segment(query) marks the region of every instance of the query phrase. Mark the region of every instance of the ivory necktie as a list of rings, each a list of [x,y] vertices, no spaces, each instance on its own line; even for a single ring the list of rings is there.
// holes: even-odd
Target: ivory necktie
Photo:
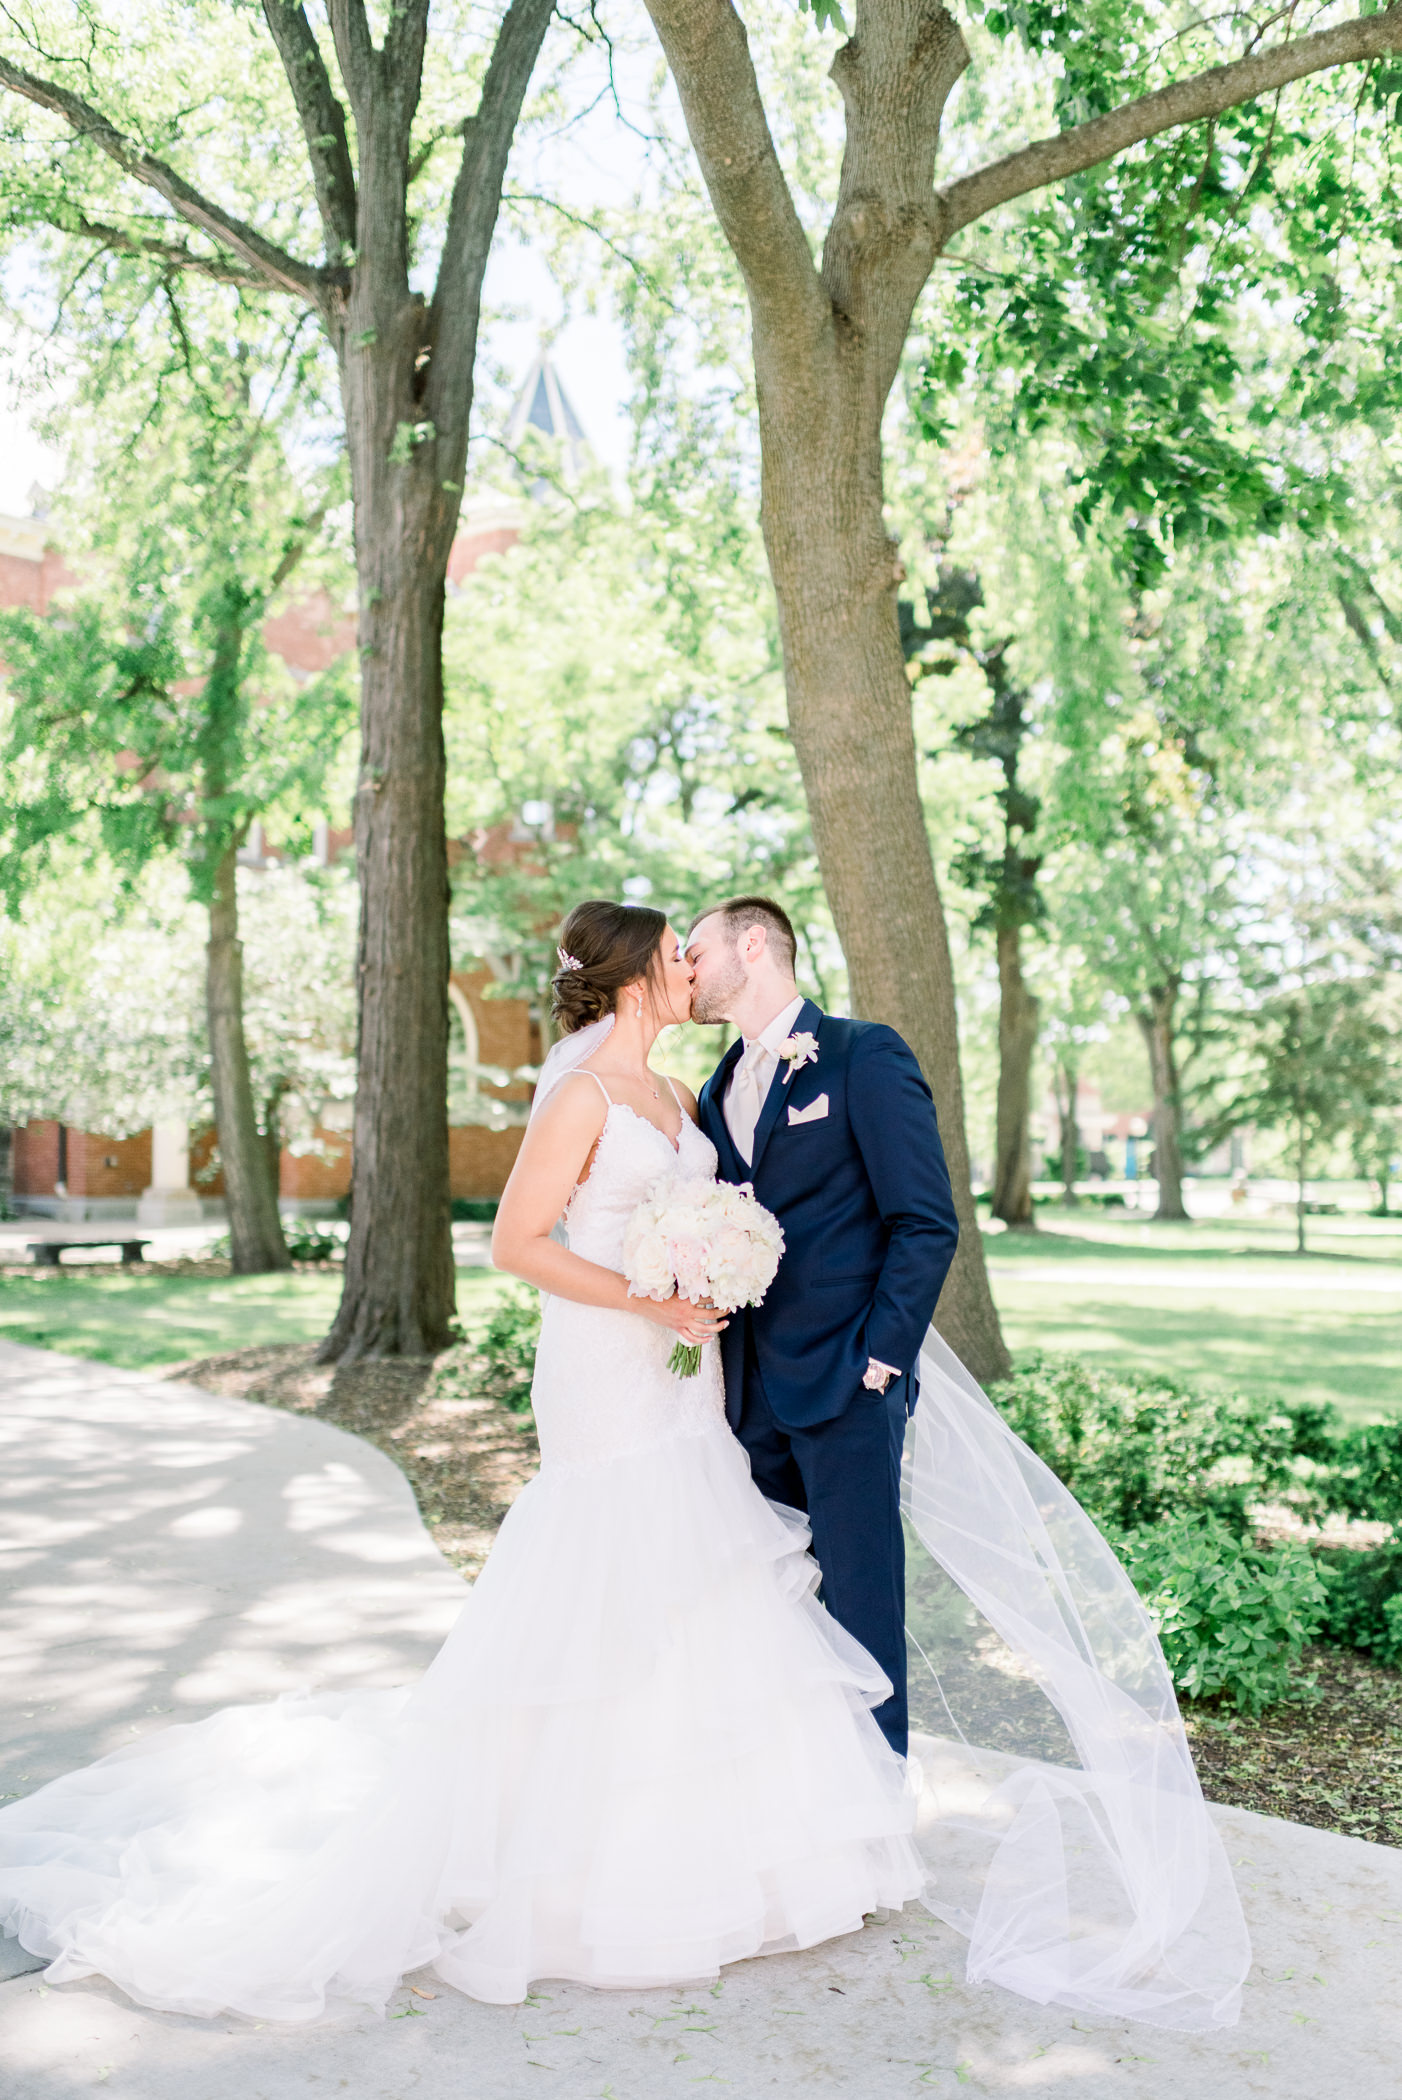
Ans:
[[[737,1148],[747,1165],[752,1165],[754,1134],[764,1095],[761,1070],[769,1055],[762,1041],[756,1039],[749,1043],[735,1072],[726,1104],[728,1126]]]

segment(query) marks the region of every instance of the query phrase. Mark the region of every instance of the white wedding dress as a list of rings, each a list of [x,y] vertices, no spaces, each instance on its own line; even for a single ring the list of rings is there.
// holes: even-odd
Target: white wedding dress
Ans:
[[[897,1908],[924,1889],[911,1783],[868,1711],[890,1691],[876,1664],[813,1599],[817,1578],[802,1520],[764,1500],[726,1423],[716,1345],[690,1381],[667,1371],[673,1335],[641,1316],[547,1300],[532,1395],[541,1444],[541,1469],[516,1502],[449,1638],[419,1683],[399,1691],[299,1695],[164,1729],[0,1812],[0,1923],[50,1963],[52,1982],[101,1973],[142,2004],[188,2013],[303,2022],[347,2001],[382,2006],[402,1974],[424,1967],[479,2000],[518,2002],[540,1978],[634,1988],[714,1978],[721,1963],[854,1931],[873,1909]],[[609,1108],[593,1168],[565,1214],[573,1251],[619,1270],[625,1221],[660,1178],[715,1172],[711,1142],[684,1117],[677,1151],[657,1127],[617,1103]]]

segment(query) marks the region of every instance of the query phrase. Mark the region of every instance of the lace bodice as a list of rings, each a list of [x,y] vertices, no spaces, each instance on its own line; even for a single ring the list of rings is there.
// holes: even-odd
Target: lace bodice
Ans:
[[[589,1177],[576,1186],[564,1215],[571,1250],[600,1265],[621,1271],[624,1230],[634,1210],[662,1179],[672,1177],[714,1177],[717,1166],[716,1148],[683,1111],[677,1146],[657,1126],[624,1104],[610,1101]]]
[[[666,1368],[676,1335],[639,1312],[607,1310],[552,1296],[545,1303],[532,1394],[544,1469],[597,1465],[681,1437],[724,1426],[724,1400],[718,1348],[707,1343],[698,1375],[679,1379]],[[676,1146],[654,1124],[622,1103],[610,1102],[589,1175],[574,1191],[563,1217],[571,1252],[620,1273],[625,1228],[638,1204],[668,1178],[713,1177],[718,1160],[714,1146],[684,1113]]]

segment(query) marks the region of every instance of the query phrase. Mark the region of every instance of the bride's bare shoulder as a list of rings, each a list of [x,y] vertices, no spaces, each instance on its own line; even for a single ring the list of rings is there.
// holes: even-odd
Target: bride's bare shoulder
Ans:
[[[552,1139],[577,1130],[588,1130],[596,1137],[607,1115],[610,1101],[607,1089],[594,1073],[584,1065],[563,1076],[553,1087],[547,1099],[532,1118],[531,1129]]]

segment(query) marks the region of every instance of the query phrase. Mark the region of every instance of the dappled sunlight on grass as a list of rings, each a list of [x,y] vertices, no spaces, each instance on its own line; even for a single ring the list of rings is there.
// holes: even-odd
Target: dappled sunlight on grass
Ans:
[[[1402,1410],[1402,1286],[1393,1294],[1271,1285],[1223,1273],[1220,1284],[1131,1277],[1108,1285],[1104,1274],[1046,1279],[994,1267],[993,1282],[1007,1340],[1014,1351],[1037,1347],[1188,1379],[1203,1375],[1263,1395],[1334,1402],[1351,1418]]]
[[[1350,1419],[1402,1410],[1402,1218],[1374,1219],[1358,1211],[1307,1220],[1308,1252],[1294,1254],[1294,1219],[1281,1211],[1158,1224],[1147,1217],[1083,1207],[1042,1206],[1036,1232],[988,1232],[985,1241],[994,1293],[1012,1350],[1042,1348],[1187,1380],[1204,1377],[1266,1396],[1334,1402]]]

